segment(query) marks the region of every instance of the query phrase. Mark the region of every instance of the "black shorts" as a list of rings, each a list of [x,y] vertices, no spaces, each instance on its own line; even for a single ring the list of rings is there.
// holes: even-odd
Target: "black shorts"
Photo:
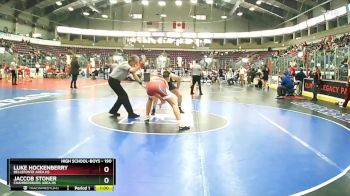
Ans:
[[[168,81],[169,90],[171,91],[175,89],[176,89],[176,87],[173,83],[169,82]]]

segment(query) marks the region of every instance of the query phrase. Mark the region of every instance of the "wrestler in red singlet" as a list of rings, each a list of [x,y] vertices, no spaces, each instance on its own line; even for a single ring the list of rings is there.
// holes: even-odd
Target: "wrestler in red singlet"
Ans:
[[[152,77],[150,81],[146,86],[147,93],[149,97],[148,98],[146,106],[146,118],[145,123],[149,123],[150,119],[149,113],[150,115],[150,113],[153,100],[155,97],[160,98],[160,100],[164,103],[165,101],[169,103],[171,105],[179,127],[179,131],[183,131],[191,129],[190,128],[190,127],[183,124],[180,113],[176,98],[176,96],[170,92],[169,88],[168,83],[164,78],[158,77]]]
[[[150,96],[154,96],[159,95],[160,97],[164,97],[168,95],[167,91],[170,91],[168,90],[169,88],[167,82],[165,79],[158,77],[153,77],[150,82],[146,85],[147,93]]]

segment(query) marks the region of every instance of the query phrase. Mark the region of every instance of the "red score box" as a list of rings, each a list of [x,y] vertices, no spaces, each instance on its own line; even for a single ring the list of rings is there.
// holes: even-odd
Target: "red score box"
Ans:
[[[100,174],[113,175],[114,173],[114,168],[113,164],[109,164],[104,163],[100,164],[61,164],[67,166],[67,170],[20,170],[12,171],[11,174],[20,175],[72,175],[102,175]]]

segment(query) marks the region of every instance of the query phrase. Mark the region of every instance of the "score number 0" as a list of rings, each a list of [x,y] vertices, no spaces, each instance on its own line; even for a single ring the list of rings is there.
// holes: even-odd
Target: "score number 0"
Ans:
[[[103,170],[105,173],[108,173],[109,171],[110,170],[108,166],[105,166]],[[104,183],[107,184],[109,183],[109,178],[107,177],[104,178]]]

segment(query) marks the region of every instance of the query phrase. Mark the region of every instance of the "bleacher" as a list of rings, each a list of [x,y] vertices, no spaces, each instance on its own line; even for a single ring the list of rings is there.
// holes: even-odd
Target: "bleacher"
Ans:
[[[165,53],[170,60],[170,64],[175,65],[178,57],[182,57],[182,61],[187,65],[193,62],[193,61],[203,59],[204,56],[215,58],[220,64],[227,65],[227,62],[235,63],[240,61],[243,58],[249,58],[251,63],[267,57],[272,54],[271,52],[233,51],[220,52],[206,51],[199,51],[163,50],[154,50],[142,49],[138,50],[126,49],[122,51],[128,56],[132,54],[142,55],[146,55],[149,60],[155,61],[157,57],[164,53]],[[106,48],[89,47],[77,46],[53,46],[36,44],[32,43],[28,43],[24,41],[12,41],[6,40],[12,47],[14,52],[21,56],[35,54],[38,50],[43,55],[50,56],[63,57],[68,54],[74,53],[84,55],[89,58],[94,57],[100,57],[100,59],[107,59],[112,56],[116,53],[116,49]]]

